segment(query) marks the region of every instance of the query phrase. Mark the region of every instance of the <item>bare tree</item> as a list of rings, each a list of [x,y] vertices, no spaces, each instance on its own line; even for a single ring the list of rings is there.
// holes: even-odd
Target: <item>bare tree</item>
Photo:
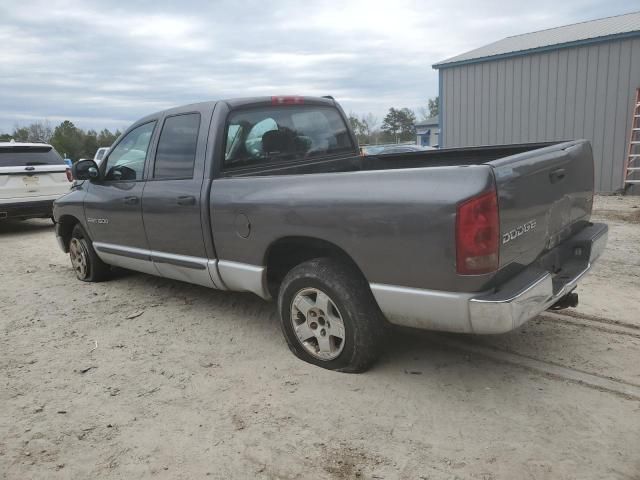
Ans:
[[[371,135],[377,128],[379,124],[379,122],[378,118],[371,113],[368,113],[362,117],[362,121],[365,125],[366,123],[367,131],[367,135]]]
[[[53,129],[47,119],[43,121],[37,121],[25,126],[15,125],[12,137],[17,141],[24,142],[49,143],[53,135]]]
[[[425,107],[419,107],[417,111],[420,119],[420,121],[425,121],[430,118],[431,118],[431,116],[428,109]]]
[[[29,141],[36,142],[40,142],[49,143],[53,134],[53,130],[48,120],[41,122],[35,122],[28,126],[29,134]]]

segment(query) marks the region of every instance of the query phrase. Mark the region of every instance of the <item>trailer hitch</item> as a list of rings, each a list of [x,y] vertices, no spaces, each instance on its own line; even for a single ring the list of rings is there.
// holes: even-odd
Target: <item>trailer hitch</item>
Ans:
[[[578,294],[574,292],[570,292],[562,297],[554,304],[548,310],[561,310],[567,308],[572,308],[577,307],[579,299],[578,298]]]

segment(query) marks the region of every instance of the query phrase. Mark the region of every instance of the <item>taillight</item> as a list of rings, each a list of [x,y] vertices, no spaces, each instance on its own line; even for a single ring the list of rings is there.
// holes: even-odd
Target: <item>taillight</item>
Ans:
[[[470,199],[458,205],[456,221],[456,266],[458,274],[467,275],[480,274],[492,272],[498,269],[499,261],[499,215],[496,191],[494,190]]]
[[[300,96],[272,96],[271,101],[272,105],[299,105],[304,104],[304,98]]]
[[[66,171],[65,171],[67,179],[70,182],[74,181],[73,180],[72,172],[70,168],[66,168]]]

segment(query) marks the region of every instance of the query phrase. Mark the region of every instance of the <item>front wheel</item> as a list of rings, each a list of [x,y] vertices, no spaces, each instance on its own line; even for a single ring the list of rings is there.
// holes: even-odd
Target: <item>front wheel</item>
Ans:
[[[90,240],[81,225],[77,224],[73,229],[69,246],[69,254],[72,266],[77,278],[82,281],[89,282],[97,282],[105,280],[108,276],[110,272],[110,267],[100,260],[92,246]]]
[[[300,359],[327,369],[353,373],[363,372],[373,364],[380,354],[385,322],[366,281],[354,267],[330,258],[318,258],[303,263],[293,268],[286,276],[281,286],[278,301],[282,329],[290,349]]]

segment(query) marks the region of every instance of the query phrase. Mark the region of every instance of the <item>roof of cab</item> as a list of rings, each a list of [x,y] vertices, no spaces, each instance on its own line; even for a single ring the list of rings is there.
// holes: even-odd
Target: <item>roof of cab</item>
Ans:
[[[333,98],[312,96],[286,95],[277,95],[273,96],[248,97],[220,100],[226,103],[232,108],[236,108],[254,105],[278,105],[278,99],[295,99],[297,103],[282,103],[283,105],[300,104],[325,105],[335,105],[335,101]]]
[[[274,99],[283,98],[295,98],[298,103],[294,103],[294,105],[300,104],[313,105],[321,105],[334,106],[336,103],[334,99],[330,97],[305,96],[293,95],[278,95],[276,96],[267,96],[245,97],[215,100],[176,106],[170,108],[155,112],[139,119],[132,123],[131,126],[138,125],[158,117],[163,114],[170,113],[175,110],[183,110],[188,107],[193,107],[194,110],[222,102],[226,103],[231,109],[241,108],[249,106],[261,106],[274,105]]]

